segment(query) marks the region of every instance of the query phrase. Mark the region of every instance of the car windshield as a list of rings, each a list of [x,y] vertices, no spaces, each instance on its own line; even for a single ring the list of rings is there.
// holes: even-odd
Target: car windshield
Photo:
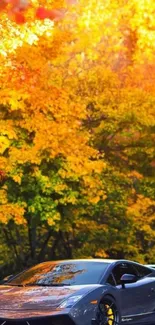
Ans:
[[[106,270],[109,264],[102,262],[90,262],[79,261],[77,262],[47,262],[39,264],[25,271],[18,275],[13,279],[6,284],[21,286],[21,285],[26,286],[36,285],[41,286],[77,285],[90,284],[95,284],[99,283],[100,279]]]

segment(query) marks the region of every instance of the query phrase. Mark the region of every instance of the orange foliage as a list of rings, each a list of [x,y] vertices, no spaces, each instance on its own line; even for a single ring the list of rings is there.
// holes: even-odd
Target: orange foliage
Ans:
[[[46,9],[47,3],[42,1],[42,5],[40,7],[40,3],[39,1],[31,0],[33,1],[25,0],[1,0],[0,5],[0,11],[5,12],[7,12],[8,16],[12,19],[18,24],[23,24],[27,22],[28,16],[32,15],[33,16],[33,20],[36,19],[44,20],[45,19],[50,19],[56,21],[58,21],[63,18],[65,13],[64,8],[60,7],[64,4],[66,8],[68,5],[75,4],[75,0],[69,1],[63,1],[65,2],[60,1],[60,6],[57,1],[56,8],[55,6],[51,8],[47,8]]]
[[[155,4],[153,0],[132,1],[114,0],[110,1],[96,0],[87,1],[83,0],[53,1],[33,0],[29,6],[27,1],[17,1],[9,2],[1,1],[2,10],[0,28],[0,95],[1,100],[0,117],[0,160],[1,202],[2,206],[0,220],[5,223],[12,218],[18,223],[22,223],[27,211],[34,217],[40,212],[40,197],[36,196],[36,204],[29,207],[22,201],[22,183],[25,175],[40,182],[42,187],[42,194],[47,191],[51,201],[56,205],[54,212],[48,211],[43,216],[50,226],[57,230],[60,226],[70,230],[71,226],[68,221],[61,223],[61,214],[57,209],[58,205],[80,206],[74,216],[80,229],[86,228],[85,224],[100,231],[100,221],[78,220],[78,216],[86,214],[93,216],[92,207],[99,208],[106,202],[101,215],[115,216],[114,222],[117,222],[117,214],[127,201],[128,207],[126,215],[127,221],[133,220],[140,224],[140,215],[145,222],[149,206],[154,204],[153,200],[146,198],[142,206],[141,198],[133,187],[144,180],[146,173],[146,167],[143,163],[143,157],[147,157],[148,168],[154,163],[154,149],[152,144],[154,140],[152,130],[155,124],[154,97],[155,85],[154,81],[155,25],[154,15]],[[9,197],[4,192],[5,177],[9,179],[8,183],[15,182],[21,194],[20,202],[9,202]],[[108,198],[108,193],[115,193],[115,184],[111,184],[111,172],[118,182],[119,194],[123,196],[123,203],[116,206],[113,200]],[[54,171],[52,176],[42,170],[42,165],[44,161],[52,163],[58,159],[57,168],[53,167]],[[128,188],[122,194],[119,184],[126,181]],[[69,188],[74,181],[79,190],[69,192]],[[105,181],[102,172],[106,167],[109,183]],[[104,256],[106,252],[101,249],[97,253]],[[57,195],[51,200],[52,190]],[[121,251],[122,243],[117,243]],[[10,9],[9,18],[6,14]]]

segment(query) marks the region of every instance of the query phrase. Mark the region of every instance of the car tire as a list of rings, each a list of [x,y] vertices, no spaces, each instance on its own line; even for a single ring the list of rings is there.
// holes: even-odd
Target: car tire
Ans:
[[[105,296],[100,302],[99,304],[97,313],[96,318],[96,323],[99,325],[120,325],[120,315],[116,302],[113,298],[109,296]]]

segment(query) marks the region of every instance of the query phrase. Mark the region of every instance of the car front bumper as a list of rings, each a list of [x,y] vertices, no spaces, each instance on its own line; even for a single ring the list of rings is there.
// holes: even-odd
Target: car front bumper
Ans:
[[[76,325],[74,321],[72,319],[69,314],[65,313],[67,314],[61,314],[45,316],[26,317],[16,318],[18,317],[4,318],[0,317],[0,325]]]

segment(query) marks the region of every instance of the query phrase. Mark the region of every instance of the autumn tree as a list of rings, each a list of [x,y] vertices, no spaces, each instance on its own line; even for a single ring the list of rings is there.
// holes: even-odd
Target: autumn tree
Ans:
[[[87,3],[82,0],[66,7],[62,19],[55,20],[49,19],[33,21],[31,7],[26,13],[28,21],[20,26],[8,19],[5,12],[1,17],[1,37],[3,41],[0,46],[1,74],[0,96],[1,100],[0,117],[0,153],[1,209],[0,213],[1,227],[1,241],[4,251],[12,260],[15,255],[21,267],[48,258],[80,257],[84,256],[95,257],[128,257],[143,261],[149,259],[150,248],[154,248],[154,131],[155,124],[154,103],[154,64],[153,60],[155,39],[153,14],[155,9],[152,0],[149,8],[145,0],[141,6],[135,1],[91,1]],[[61,9],[67,4],[60,2],[52,2],[46,10]],[[13,247],[9,252],[7,246]],[[34,8],[38,7],[37,0]]]

